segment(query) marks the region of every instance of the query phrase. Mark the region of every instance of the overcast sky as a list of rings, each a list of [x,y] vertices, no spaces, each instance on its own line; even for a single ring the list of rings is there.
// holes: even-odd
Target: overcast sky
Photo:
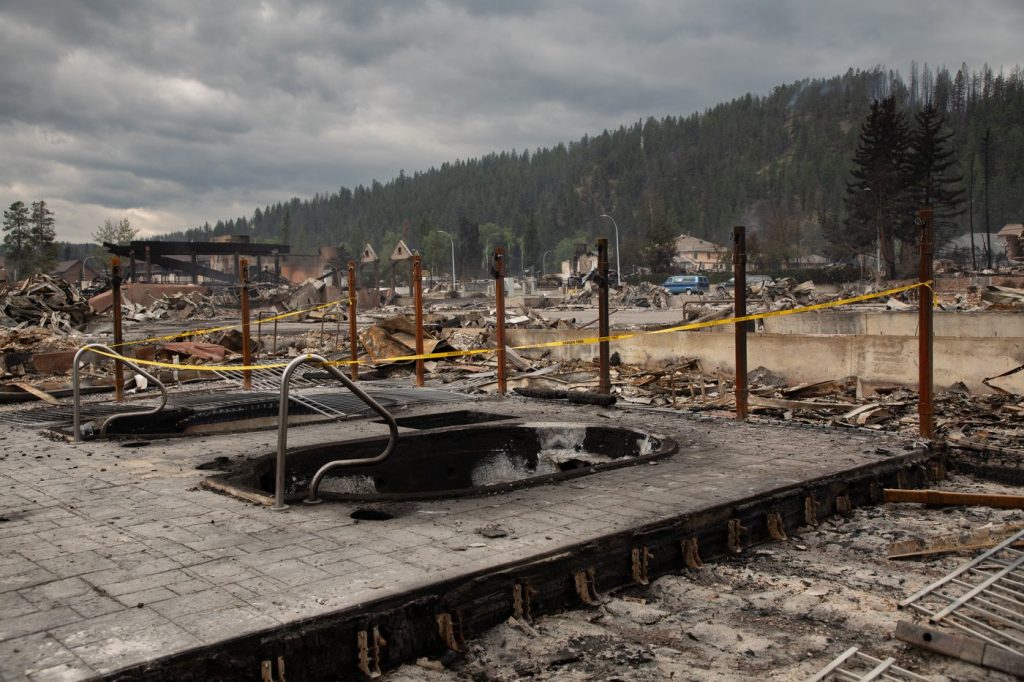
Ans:
[[[544,147],[650,116],[690,113],[749,92],[765,94],[778,84],[883,64],[907,74],[911,60],[950,66],[1010,65],[1023,61],[1024,7],[1022,0],[630,0],[507,0],[379,0],[315,2],[216,0],[0,0],[0,205],[44,199],[55,209],[59,240],[87,241],[98,223],[125,215],[148,235],[253,213],[254,207],[338,189],[497,150]]]

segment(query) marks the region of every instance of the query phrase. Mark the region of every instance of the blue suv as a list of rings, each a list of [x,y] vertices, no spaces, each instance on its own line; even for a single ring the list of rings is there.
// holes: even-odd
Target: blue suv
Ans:
[[[662,286],[669,294],[679,294],[684,293],[689,295],[696,294],[703,294],[709,292],[709,281],[706,276],[698,275],[680,275],[676,276],[671,276],[663,282]]]

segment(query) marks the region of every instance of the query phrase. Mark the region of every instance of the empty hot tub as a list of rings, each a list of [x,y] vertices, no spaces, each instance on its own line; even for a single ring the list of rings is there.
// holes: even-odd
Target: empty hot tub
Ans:
[[[542,484],[669,456],[678,449],[673,439],[628,428],[594,424],[549,423],[480,423],[401,434],[390,457],[379,464],[336,468],[322,478],[318,495],[325,499],[376,501],[438,498],[501,492],[524,486]],[[313,477],[320,467],[332,461],[368,458],[382,452],[388,438],[381,437],[297,447],[288,451],[285,463],[285,494],[287,502],[297,502],[306,496]],[[273,503],[275,456],[271,454],[250,461],[236,471],[205,480],[207,486],[247,499],[268,504]]]

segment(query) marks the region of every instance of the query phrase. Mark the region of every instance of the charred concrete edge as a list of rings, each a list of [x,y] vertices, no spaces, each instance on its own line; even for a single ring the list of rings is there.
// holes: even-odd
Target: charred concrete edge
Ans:
[[[997,449],[991,449],[980,446],[973,446],[969,447],[963,444],[950,444],[948,458],[950,466],[961,472],[999,483],[1019,486],[1024,484],[1024,460],[1021,456]]]
[[[464,489],[450,489],[419,493],[414,492],[361,494],[322,492],[319,496],[326,500],[345,502],[388,503],[459,498],[502,494],[525,488],[547,485],[624,468],[654,463],[677,453],[680,446],[676,440],[660,432],[650,432],[624,427],[613,427],[595,422],[584,422],[573,425],[601,429],[619,429],[654,439],[658,443],[657,450],[648,454],[623,457],[614,461],[534,476],[514,481],[476,486]],[[235,463],[231,471],[207,477],[200,482],[200,486],[222,494],[235,497],[264,506],[271,506],[274,502],[273,495],[255,486],[252,481],[271,472],[277,454],[265,454],[248,460]],[[462,424],[431,429],[412,430],[409,437],[420,439],[447,435],[460,436],[469,428],[496,430],[524,427],[535,428],[549,423],[510,418],[492,423]],[[354,440],[336,442],[338,446],[369,445],[386,440],[376,435]],[[289,503],[299,503],[308,495],[306,490],[286,494],[285,501]],[[322,449],[325,444],[298,446],[289,452],[289,457],[310,450]]]
[[[465,637],[476,635],[514,616],[527,621],[541,614],[600,603],[600,592],[648,582],[665,574],[677,574],[693,561],[695,540],[697,563],[729,557],[826,518],[881,501],[884,487],[921,487],[944,475],[944,452],[924,445],[909,453],[762,494],[628,529],[531,557],[414,588],[397,595],[251,633],[110,672],[94,679],[116,681],[171,679],[186,681],[245,678],[277,680],[286,665],[288,682],[329,679],[365,679],[377,670],[389,669],[423,656],[438,656],[464,648]]]

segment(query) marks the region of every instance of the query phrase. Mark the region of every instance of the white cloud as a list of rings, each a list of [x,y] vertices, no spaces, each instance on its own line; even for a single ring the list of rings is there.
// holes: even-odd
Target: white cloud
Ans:
[[[778,84],[883,64],[906,71],[910,62],[1008,66],[1017,61],[1024,11],[1015,0],[984,0],[968,5],[950,0],[741,2],[734,0],[573,1],[383,0],[374,3],[267,0],[262,3],[153,0],[134,3],[65,3],[54,0],[12,0],[0,6],[0,112],[0,203],[44,198],[55,207],[60,238],[85,241],[98,223],[127,214],[147,231],[161,232],[251,213],[256,206],[348,186],[496,150],[545,146],[648,117],[691,113],[751,91],[765,94]]]

